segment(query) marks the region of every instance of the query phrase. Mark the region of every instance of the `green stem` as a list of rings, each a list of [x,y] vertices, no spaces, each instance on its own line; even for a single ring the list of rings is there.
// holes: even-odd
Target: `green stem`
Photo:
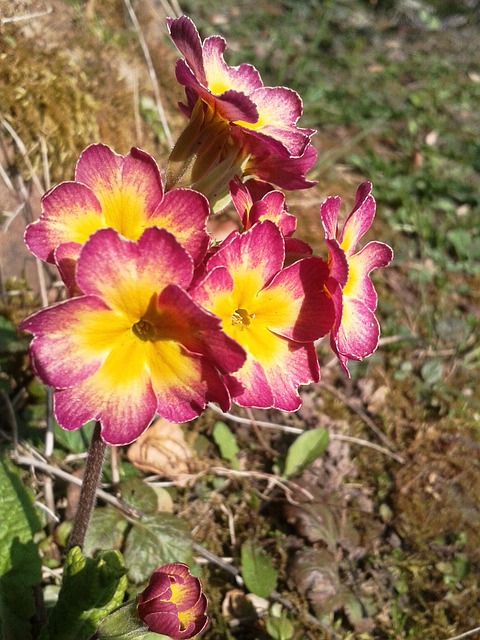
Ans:
[[[69,539],[69,548],[76,546],[83,547],[89,523],[92,515],[96,500],[96,494],[100,479],[104,461],[106,448],[106,444],[101,438],[100,434],[101,432],[100,423],[97,422],[91,439],[83,481],[77,510],[72,530]]]

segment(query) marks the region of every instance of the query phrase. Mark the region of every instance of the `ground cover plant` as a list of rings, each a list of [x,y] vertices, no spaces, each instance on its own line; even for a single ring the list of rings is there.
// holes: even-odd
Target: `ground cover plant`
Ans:
[[[1,20],[0,81],[2,136],[1,465],[0,619],[4,638],[160,637],[192,637],[206,625],[205,639],[396,638],[453,638],[478,633],[479,569],[479,346],[479,120],[478,15],[473,2],[303,2],[183,3],[159,8],[149,2],[67,3],[59,0],[48,5],[13,3]],[[189,24],[164,19],[189,14],[204,38],[221,33],[228,41],[227,64],[253,63],[268,87],[288,86],[303,97],[303,118],[293,93],[283,94],[294,114],[282,129],[251,128],[252,101],[268,121],[268,103],[251,70],[236,74],[234,84],[250,101],[214,90],[212,81],[226,82],[218,68],[201,85]],[[139,382],[138,374],[155,331],[159,312],[171,322],[167,340],[162,336],[162,361],[181,351],[191,404],[177,384],[162,388],[165,373]],[[105,339],[141,302],[150,310],[132,326],[137,342],[124,345],[110,368],[94,374],[98,346],[81,330],[86,315]],[[278,357],[269,363],[245,334],[271,306],[282,309],[281,339],[259,337]],[[94,466],[103,473],[97,505],[77,487]],[[341,308],[374,329],[352,342]],[[389,263],[388,249],[377,238],[395,248],[395,262],[373,275],[379,307],[367,271]],[[163,285],[157,306],[148,306],[153,279],[160,270]],[[111,399],[99,415],[90,380]],[[257,187],[245,178],[255,174],[287,193]],[[121,218],[120,197],[140,216],[128,223]],[[93,512],[90,522],[75,517],[89,502]],[[209,233],[221,243],[204,259]],[[377,343],[374,312],[382,327],[380,346],[369,358]],[[213,64],[220,40],[212,40],[209,61]],[[234,318],[224,307],[230,295],[235,299]],[[267,245],[270,272],[259,263]],[[182,64],[173,71],[180,52],[196,77]],[[124,361],[139,367],[130,379]],[[204,103],[201,113],[191,97],[200,95]],[[295,348],[295,359],[287,359],[286,343]],[[211,106],[224,118],[208,120]],[[284,291],[301,291],[303,297],[289,298]],[[89,223],[77,226],[79,211]],[[119,168],[123,182],[111,179]]]

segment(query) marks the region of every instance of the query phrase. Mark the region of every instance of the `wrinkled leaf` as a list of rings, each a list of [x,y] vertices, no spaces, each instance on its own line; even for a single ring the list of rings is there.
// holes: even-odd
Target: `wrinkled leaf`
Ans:
[[[277,572],[272,565],[271,558],[261,549],[251,542],[247,542],[241,546],[241,573],[246,585],[250,592],[262,597],[267,598],[276,587],[277,579]]]
[[[219,421],[214,424],[212,435],[214,440],[220,451],[220,455],[226,460],[230,462],[233,469],[239,469],[239,461],[237,455],[240,452],[234,435],[227,425],[223,422]]]
[[[32,494],[22,483],[18,470],[5,460],[0,460],[0,632],[4,640],[31,639],[31,634],[29,618],[34,614],[33,586],[41,582],[41,560],[36,546],[33,541],[33,535],[42,527],[34,508]]]
[[[303,470],[324,452],[329,442],[329,436],[327,430],[323,429],[315,429],[307,431],[300,435],[290,447],[287,453],[284,471],[284,477],[290,477],[298,474]]]
[[[128,523],[118,510],[110,506],[96,508],[89,524],[84,546],[84,551],[86,555],[92,556],[97,550],[106,549],[120,549],[122,544],[124,534],[127,527]]]
[[[186,523],[174,515],[162,513],[157,515],[147,515],[134,522],[126,540],[124,552],[125,562],[128,567],[129,578],[136,583],[141,583],[147,580],[154,571],[163,564],[177,562],[192,563],[192,543]]]
[[[123,600],[127,583],[126,578],[126,570],[120,553],[116,551],[107,551],[100,553],[93,559],[85,557],[79,547],[74,547],[69,553],[65,563],[61,588],[57,603],[50,615],[47,625],[40,636],[39,640],[86,640],[95,632],[102,619],[114,609],[120,605]]]
[[[122,500],[135,509],[136,509],[145,514],[155,514],[158,510],[158,500],[157,495],[154,489],[146,484],[139,477],[132,477],[120,483],[120,488]]]

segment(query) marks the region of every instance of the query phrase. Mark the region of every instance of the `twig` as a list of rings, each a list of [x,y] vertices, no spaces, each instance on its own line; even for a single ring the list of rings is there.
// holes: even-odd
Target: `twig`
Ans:
[[[347,407],[353,411],[363,420],[384,444],[389,446],[390,442],[383,432],[379,429],[373,420],[361,409],[353,403],[343,394],[335,388],[328,384],[322,382],[322,387],[327,391],[342,401]]]
[[[304,432],[304,430],[297,427],[293,427],[276,423],[263,421],[255,420],[256,425],[260,427],[268,428],[298,435]],[[252,420],[238,416],[229,412],[223,412],[216,404],[209,403],[208,407],[225,418],[232,420],[241,424],[250,425],[252,424]]]
[[[170,147],[173,147],[173,140],[169,126],[167,121],[160,94],[160,89],[158,80],[150,53],[140,25],[130,0],[123,0],[133,25],[141,46],[147,66],[155,98],[159,118],[163,128],[167,142]]]
[[[81,487],[82,485],[82,480],[62,469],[28,456],[18,456],[14,458],[16,463],[26,467],[32,467],[56,477]],[[139,518],[143,515],[139,510],[132,507],[122,500],[113,496],[102,489],[97,488],[97,497],[104,502],[113,506],[132,518]]]
[[[381,446],[359,438],[340,434],[331,434],[330,439],[354,443],[365,447],[370,448],[384,454],[390,457],[396,461],[402,464],[405,462],[404,458],[385,448]]]
[[[53,11],[53,7],[49,7],[43,11],[35,12],[14,16],[3,18],[1,18],[1,24],[4,24],[29,20],[48,15]]]
[[[50,474],[70,483],[81,486],[83,481],[79,478],[59,468],[47,463],[29,456],[18,456],[14,458],[16,463],[20,465],[35,468],[45,473]],[[123,501],[99,488],[96,493],[98,498],[107,503],[117,508],[129,516],[136,518],[142,515],[137,509],[131,507]]]
[[[44,190],[36,174],[32,165],[26,148],[23,142],[17,133],[14,129],[9,123],[6,119],[2,118],[0,122],[9,133],[15,142],[21,154],[30,174],[30,177],[35,185],[40,195],[43,195]]]
[[[473,629],[456,636],[448,638],[447,640],[460,640],[467,637],[479,632],[480,632],[480,627],[477,627]]]

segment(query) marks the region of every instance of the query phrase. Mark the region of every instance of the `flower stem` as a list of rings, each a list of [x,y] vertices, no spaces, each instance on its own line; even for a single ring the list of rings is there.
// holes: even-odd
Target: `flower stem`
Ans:
[[[106,444],[101,438],[101,432],[100,423],[97,422],[91,439],[83,481],[77,510],[72,530],[69,539],[69,548],[76,546],[83,547],[89,523],[92,515],[96,500],[96,494],[103,466],[106,448]]]

